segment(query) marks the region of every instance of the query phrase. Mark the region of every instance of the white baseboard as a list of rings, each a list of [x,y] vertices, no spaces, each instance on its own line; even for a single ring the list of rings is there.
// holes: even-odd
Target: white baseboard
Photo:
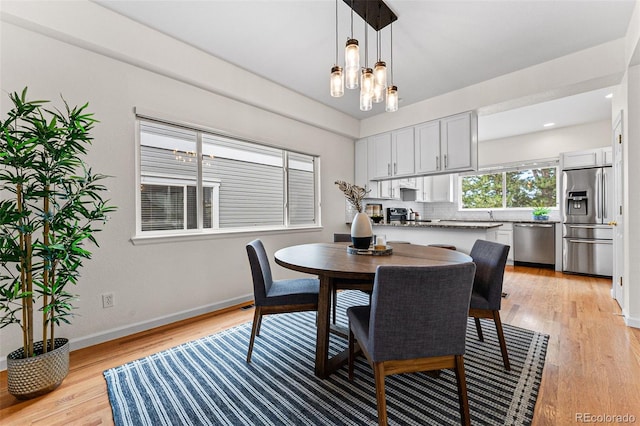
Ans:
[[[171,314],[150,320],[124,326],[77,338],[70,339],[70,349],[71,351],[95,345],[165,325],[200,315],[209,313],[253,300],[253,294],[240,297]],[[0,359],[0,371],[6,370],[7,367],[6,358]]]
[[[635,328],[640,328],[640,318],[638,317],[631,317],[625,316],[625,322],[627,326]]]

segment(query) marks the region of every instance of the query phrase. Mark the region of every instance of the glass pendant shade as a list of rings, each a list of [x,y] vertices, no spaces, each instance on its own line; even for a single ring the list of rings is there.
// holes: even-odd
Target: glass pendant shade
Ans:
[[[348,75],[350,71],[353,70],[357,71],[360,67],[359,47],[357,39],[348,39],[346,44],[345,51],[345,70]]]
[[[387,88],[387,74],[386,63],[382,61],[378,61],[375,65],[374,70],[375,84],[383,88]]]
[[[361,90],[360,95],[360,110],[363,111],[368,111],[372,109],[373,97],[371,94],[366,93]]]
[[[386,87],[375,84],[374,87],[373,102],[375,103],[379,103],[385,100]]]
[[[347,89],[354,89],[358,88],[359,84],[358,82],[359,80],[359,74],[358,69],[346,69],[345,72],[345,85]]]
[[[375,83],[374,90],[374,96],[373,100],[375,103],[379,103],[383,101],[387,85],[387,74],[386,65],[384,61],[379,61],[375,64],[374,71],[373,69]]]
[[[385,112],[394,112],[398,110],[398,90],[396,86],[392,85],[387,88],[386,101]]]
[[[344,95],[344,75],[342,67],[338,66],[334,66],[331,70],[330,85],[330,92],[332,97],[340,97]]]
[[[369,97],[373,98],[375,81],[372,69],[370,68],[363,68],[361,76],[361,93],[366,93]]]

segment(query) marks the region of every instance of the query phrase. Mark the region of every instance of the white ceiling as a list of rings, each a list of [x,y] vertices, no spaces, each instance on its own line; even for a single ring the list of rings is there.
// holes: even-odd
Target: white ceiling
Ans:
[[[401,107],[625,36],[635,0],[471,0],[387,0],[387,4],[399,17],[393,28],[394,83],[399,87]],[[343,98],[330,98],[328,77],[335,60],[335,0],[211,0],[207,1],[113,0],[95,0],[97,3],[236,65],[359,119],[385,112],[383,104],[375,104],[371,112],[358,111],[358,90],[347,90]],[[524,108],[521,115],[514,110],[480,118],[480,139],[490,139],[541,130],[539,121],[555,121],[557,127],[604,119],[610,116],[610,107],[603,106],[600,92]],[[342,0],[338,0],[340,63],[349,29],[350,9]],[[364,49],[364,22],[356,15],[354,19],[354,35]],[[389,26],[381,31],[383,59],[389,64]],[[369,64],[375,62],[375,32],[369,30]]]
[[[613,92],[613,88],[604,88],[554,100],[484,116],[480,116],[478,120],[478,141],[490,140],[571,126],[608,119],[611,117],[611,98],[605,97]],[[544,127],[547,123],[554,123],[554,126]]]

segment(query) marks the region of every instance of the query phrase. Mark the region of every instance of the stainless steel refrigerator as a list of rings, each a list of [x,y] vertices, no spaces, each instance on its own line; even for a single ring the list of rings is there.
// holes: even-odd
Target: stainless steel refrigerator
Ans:
[[[613,227],[609,224],[613,219],[613,176],[611,167],[592,168],[563,171],[563,191],[564,195],[563,218],[563,271],[568,272],[604,276],[612,276],[613,266]]]

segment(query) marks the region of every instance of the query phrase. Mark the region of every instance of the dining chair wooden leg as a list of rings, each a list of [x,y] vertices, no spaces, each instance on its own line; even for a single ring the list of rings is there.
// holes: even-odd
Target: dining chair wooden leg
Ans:
[[[457,383],[459,400],[461,420],[461,424],[464,426],[470,426],[470,416],[468,399],[464,366],[464,360],[462,355],[455,355],[455,372]]]
[[[374,362],[373,367],[375,380],[376,392],[377,407],[378,415],[378,422],[379,426],[387,426],[387,412],[386,405],[385,382],[385,373],[384,364],[381,362]]]
[[[255,307],[254,317],[252,327],[251,335],[248,349],[247,358],[247,363],[250,363],[255,337],[257,335],[259,335],[259,330],[261,322],[262,316],[261,307]]]
[[[258,313],[257,320],[256,336],[260,336],[261,326],[263,314],[261,308],[256,308],[256,312]]]
[[[498,337],[502,354],[502,356],[505,368],[508,371],[510,371],[510,364],[502,325],[500,317],[499,311],[495,310],[492,311]]]
[[[336,324],[337,301],[337,289],[334,287],[332,290],[332,306],[333,324]]]
[[[478,337],[481,342],[484,342],[483,334],[481,325],[480,318],[476,317],[474,317],[476,328],[476,332],[477,330]]]

